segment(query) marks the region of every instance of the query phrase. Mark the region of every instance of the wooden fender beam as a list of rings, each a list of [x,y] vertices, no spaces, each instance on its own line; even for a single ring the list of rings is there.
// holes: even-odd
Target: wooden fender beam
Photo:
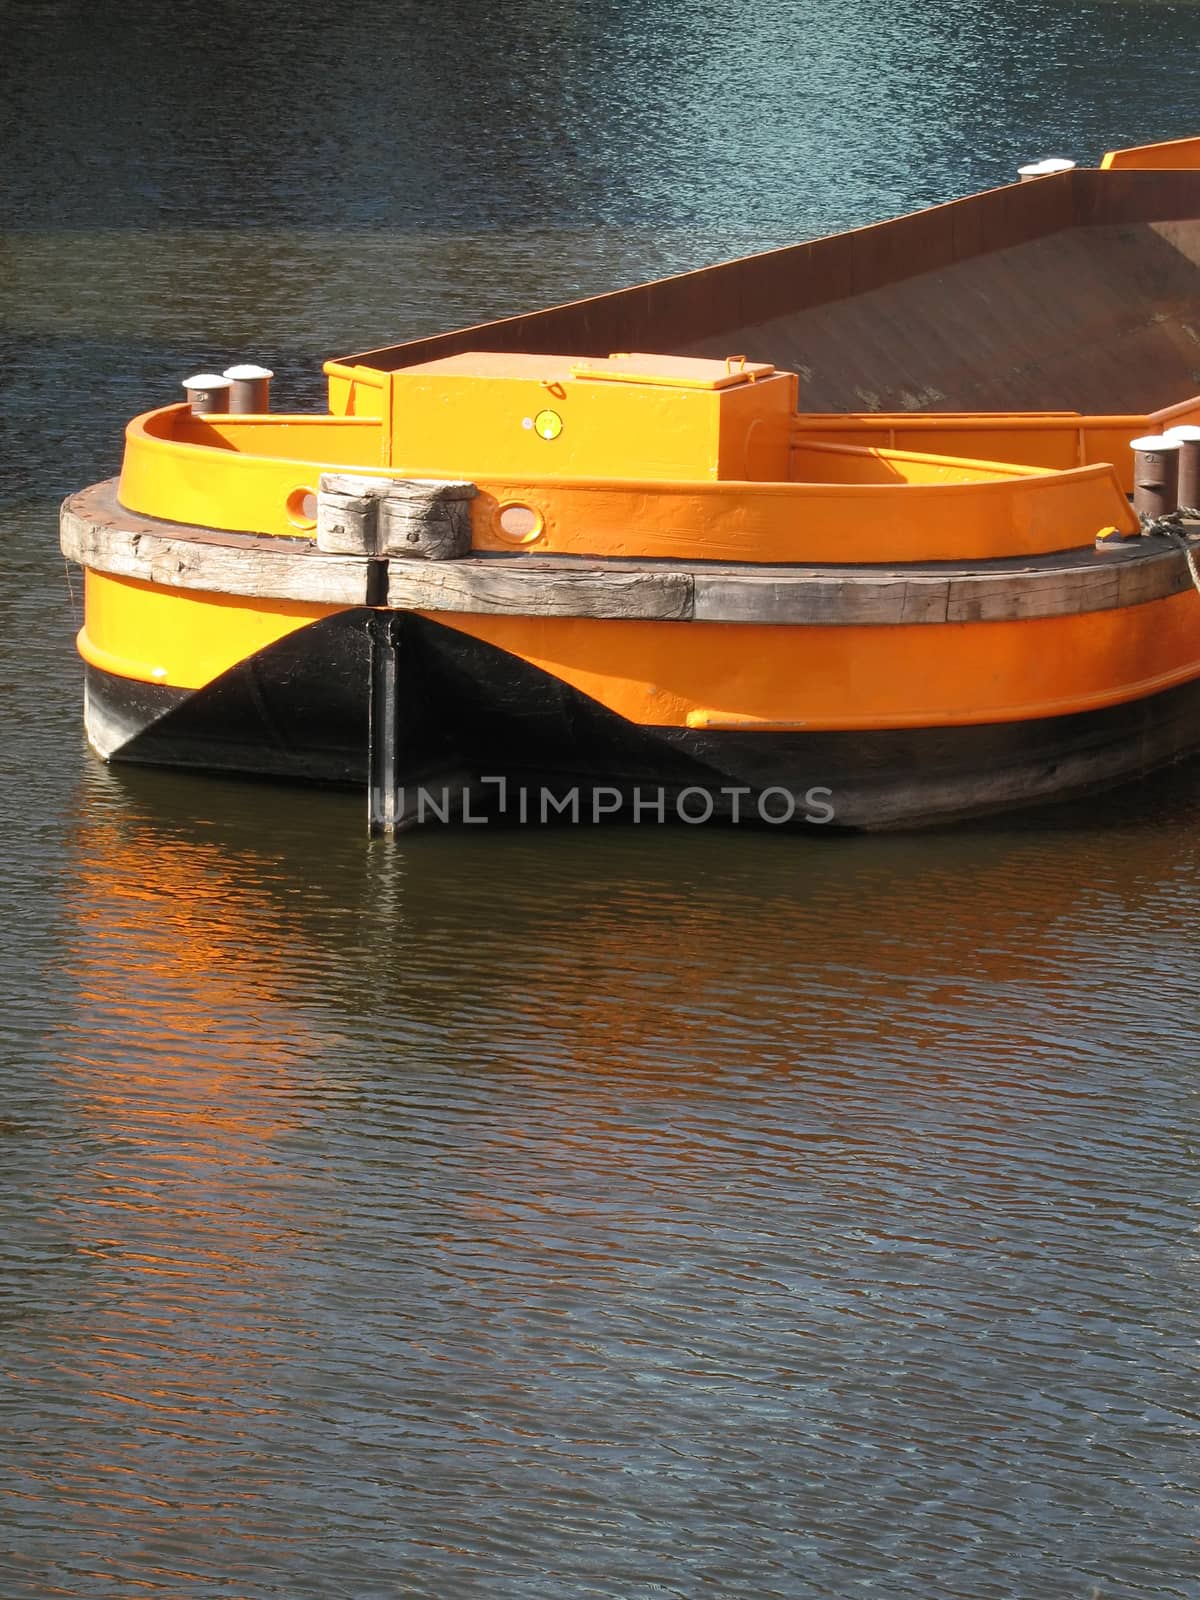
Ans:
[[[349,607],[368,606],[404,611],[785,625],[910,625],[1017,620],[1065,616],[1148,603],[1184,591],[1191,582],[1184,553],[1164,538],[1139,539],[1111,551],[1076,550],[1026,561],[994,562],[968,567],[911,564],[894,568],[774,566],[545,557],[534,554],[480,555],[445,561],[327,553],[307,539],[235,533],[169,523],[128,512],[118,504],[115,479],[72,495],[63,505],[60,522],[62,549],[67,558],[93,570],[176,588]]]
[[[166,522],[125,511],[116,499],[116,480],[108,480],[67,498],[60,512],[60,544],[65,556],[85,568],[171,587],[257,598],[270,598],[351,607],[384,603],[386,586],[386,562],[362,556],[330,555],[316,551],[310,541],[222,531]]]
[[[590,563],[533,556],[502,556],[434,563],[393,559],[389,563],[388,604],[397,609],[439,612],[509,614],[545,617],[589,617],[614,619],[689,621],[693,615],[693,579],[691,573],[648,563]]]

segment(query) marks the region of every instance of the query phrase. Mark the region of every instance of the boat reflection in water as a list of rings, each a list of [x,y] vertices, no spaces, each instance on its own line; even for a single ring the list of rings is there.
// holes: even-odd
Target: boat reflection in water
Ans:
[[[1160,1340],[1194,1303],[1186,1262],[1151,1276],[1119,1266],[1128,1232],[1154,1229],[1166,1182],[1141,1183],[1178,1104],[1159,1038],[1139,1041],[1138,992],[1117,982],[1097,925],[1121,929],[1121,958],[1181,983],[1188,911],[1170,887],[1198,864],[1179,823],[1194,803],[1194,780],[1161,785],[1155,819],[1116,798],[1082,830],[1062,821],[778,852],[740,831],[424,832],[390,849],[362,849],[353,797],[97,767],[77,823],[61,934],[60,1103],[73,1131],[72,1183],[49,1218],[62,1264],[29,1359],[13,1357],[33,1399],[16,1483],[74,1526],[72,1556],[115,1587],[132,1576],[170,1593],[218,1581],[252,1595],[264,1550],[303,1573],[329,1559],[328,1527],[365,1518],[346,1585],[369,1593],[378,1527],[394,1528],[401,1569],[428,1592],[505,1568],[542,1507],[602,1504],[606,1525],[663,1515],[681,1471],[698,1506],[742,1505],[767,1550],[794,1542],[794,1479],[764,1465],[811,1447],[833,1505],[856,1507],[853,1482],[902,1497],[914,1471],[942,1483],[955,1516],[988,1518],[997,1458],[1026,1473],[1031,1451],[1080,1462],[1137,1309],[1151,1293]],[[1088,1308],[1092,1348],[1038,1338],[1043,1316],[1062,1304]],[[1171,1403],[1169,1376],[1148,1358],[1139,1369],[1140,1405]],[[867,1507],[845,1535],[871,1561],[878,1525]],[[881,1364],[905,1408],[903,1434],[878,1403]],[[1064,1403],[1082,1359],[1094,1388],[1086,1415]],[[1120,1121],[1120,1147],[1096,1168],[1085,1157]],[[980,1457],[980,1429],[1012,1450]],[[1111,1078],[1113,1038],[1123,1040],[1122,1076]],[[822,1440],[836,1404],[838,1450]],[[1070,1497],[1042,1506],[1051,1526]]]

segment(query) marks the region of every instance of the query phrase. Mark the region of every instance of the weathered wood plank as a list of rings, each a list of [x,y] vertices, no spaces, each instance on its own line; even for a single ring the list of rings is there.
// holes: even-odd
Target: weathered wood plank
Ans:
[[[1189,588],[1190,580],[1184,558],[1178,551],[1169,548],[1141,555],[1140,559],[1105,564],[1112,558],[1098,553],[1094,563],[1063,570],[1003,576],[980,573],[969,581],[957,578],[952,585],[946,620],[953,622],[1023,620],[1102,611],[1166,598]]]
[[[378,553],[378,536],[377,497],[370,493],[350,493],[325,489],[323,476],[322,486],[318,494],[315,539],[318,550],[328,553],[365,555]]]
[[[586,566],[544,563],[537,557],[437,563],[393,558],[389,563],[388,605],[398,609],[450,612],[521,614],[531,616],[572,616],[651,620],[690,620],[692,608],[692,575],[672,570],[598,570]]]
[[[439,562],[460,560],[468,556],[471,548],[472,531],[469,501],[464,497],[441,493],[423,497],[415,491],[415,484],[404,484],[407,493],[391,492],[378,501],[380,549],[390,556]],[[439,486],[449,491],[455,485]],[[467,485],[470,491],[472,496],[475,492],[473,486]]]
[[[317,498],[316,545],[323,552],[369,555],[388,554],[432,560],[461,559],[470,553],[472,533],[469,503],[478,493],[476,486],[467,480],[394,479],[335,473],[321,473]]]
[[[93,570],[173,587],[257,598],[265,597],[338,606],[362,606],[373,602],[372,568],[377,564],[365,557],[325,555],[300,542],[230,534],[222,541],[177,537],[104,524],[76,513],[68,502],[60,517],[60,543],[67,558]]]
[[[450,562],[323,553],[308,540],[180,526],[130,513],[117,503],[114,484],[101,484],[69,498],[61,514],[61,543],[67,557],[95,570],[181,588],[342,606],[389,605],[398,610],[785,625],[874,626],[985,622],[1064,616],[1147,603],[1183,592],[1191,583],[1184,554],[1164,539],[1147,539],[1110,552],[1076,551],[1026,564],[998,563],[972,569],[942,566],[882,568],[720,567],[701,562],[585,561],[531,555],[473,556]]]
[[[386,493],[387,498],[399,501],[407,501],[415,508],[434,502],[452,502],[471,501],[478,493],[476,485],[468,480],[398,478],[390,480]]]
[[[1144,603],[1184,591],[1193,584],[1186,558],[1181,552],[1173,548],[1156,561],[1147,559],[1122,564],[1116,570],[1118,582],[1118,605],[1125,606]]]
[[[961,572],[865,571],[860,572],[774,569],[757,573],[695,570],[695,621],[825,625],[898,625],[955,622],[1024,620],[1106,610],[1168,597],[1187,589],[1190,580],[1183,555],[1169,546],[1120,557],[1086,552],[1068,564],[1014,570]]]
[[[767,574],[742,571],[697,571],[694,576],[694,620],[759,624],[859,625],[944,622],[950,582],[944,575],[914,576],[880,573],[867,575],[774,569]]]

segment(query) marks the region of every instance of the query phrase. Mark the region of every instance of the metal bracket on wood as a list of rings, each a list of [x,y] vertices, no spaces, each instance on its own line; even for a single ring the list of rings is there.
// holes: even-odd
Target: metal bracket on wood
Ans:
[[[368,761],[368,831],[371,836],[389,836],[396,832],[401,823],[398,774],[399,752],[399,686],[401,618],[391,613],[373,611],[368,624],[370,658]]]

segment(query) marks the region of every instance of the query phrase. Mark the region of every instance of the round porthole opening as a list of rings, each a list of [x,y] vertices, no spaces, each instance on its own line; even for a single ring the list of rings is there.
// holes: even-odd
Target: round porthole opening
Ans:
[[[297,528],[315,528],[317,510],[317,494],[310,486],[300,486],[293,490],[287,498],[286,507],[289,521]]]
[[[497,519],[499,532],[512,543],[527,544],[536,540],[542,533],[544,525],[541,515],[531,507],[516,502],[503,505],[499,508]]]

